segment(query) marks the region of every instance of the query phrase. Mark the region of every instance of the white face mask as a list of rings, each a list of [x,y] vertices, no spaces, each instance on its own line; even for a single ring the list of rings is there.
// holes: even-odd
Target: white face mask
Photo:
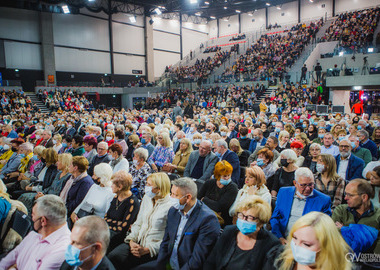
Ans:
[[[107,141],[111,141],[112,139],[112,137],[111,136],[107,136],[106,139]]]
[[[152,192],[152,187],[150,186],[145,186],[145,195],[146,195],[150,198],[154,198],[156,195],[157,194]]]
[[[40,135],[37,135],[35,136],[37,140],[40,139]]]
[[[294,241],[293,239],[291,242],[291,247],[294,259],[296,262],[302,265],[311,265],[315,264],[316,256],[317,252],[313,251],[310,250],[300,246],[297,246]]]
[[[5,144],[3,148],[5,150],[9,150],[10,148],[11,147],[7,144]]]

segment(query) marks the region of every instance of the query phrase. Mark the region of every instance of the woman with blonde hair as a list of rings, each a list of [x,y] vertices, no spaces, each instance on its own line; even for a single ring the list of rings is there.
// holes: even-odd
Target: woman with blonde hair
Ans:
[[[347,259],[350,249],[332,220],[328,215],[320,212],[310,212],[297,220],[293,226],[289,234],[287,244],[284,250],[274,262],[270,260],[267,261],[268,268],[264,267],[264,269],[273,269],[273,265],[276,269],[283,270],[301,269],[342,270],[351,270],[353,266],[351,262]],[[276,257],[274,253],[275,248],[271,250],[267,257],[272,258]]]
[[[105,136],[104,138],[107,143],[109,147],[115,142],[114,137],[115,139],[115,135],[113,130],[108,130],[105,132]]]
[[[147,179],[147,183],[145,189],[145,196],[143,197],[137,219],[132,226],[128,235],[123,242],[107,255],[116,269],[125,269],[127,265],[129,269],[133,267],[153,260],[157,257],[160,246],[164,236],[167,219],[168,210],[173,206],[173,202],[169,199],[171,186],[169,177],[164,173],[153,173]]]
[[[249,155],[250,155],[248,151],[241,148],[239,140],[235,139],[231,139],[229,145],[230,150],[234,152],[238,155],[239,159],[240,166],[245,167],[249,166],[248,165],[248,161]]]
[[[284,150],[286,149],[290,149],[290,145],[289,141],[290,139],[290,135],[288,131],[284,130],[279,133],[278,142],[279,142],[277,148],[276,146],[276,150],[280,153]]]
[[[200,143],[201,143],[203,138],[201,134],[199,133],[195,133],[192,140],[193,140],[193,150],[196,151],[194,150],[199,150]]]
[[[268,189],[265,184],[266,184],[266,180],[265,175],[262,169],[258,166],[253,166],[246,169],[246,173],[245,184],[242,189],[240,189],[234,203],[229,210],[230,217],[234,215],[237,205],[246,198],[253,195],[256,195],[260,197],[269,204],[271,203],[271,195]]]
[[[177,173],[181,176],[183,176],[184,171],[189,159],[189,157],[192,151],[193,151],[190,139],[185,138],[181,139],[181,140],[179,149],[175,155],[173,162],[171,164],[167,163],[168,164],[163,167],[167,167],[169,172]]]
[[[157,172],[167,163],[172,163],[172,162],[174,158],[174,152],[170,146],[171,143],[170,138],[168,133],[164,132],[160,132],[160,135],[157,137],[159,145],[155,148],[153,152],[147,161],[154,171]]]
[[[246,198],[237,205],[236,210],[237,221],[236,225],[226,227],[216,243],[205,264],[203,269],[207,270],[224,269],[249,269],[262,270],[267,261],[267,253],[275,247],[280,246],[280,242],[276,236],[264,228],[264,225],[267,224],[271,216],[271,206],[264,200],[261,197],[253,195]]]
[[[335,158],[329,154],[319,154],[317,161],[316,169],[318,173],[315,178],[315,189],[327,195],[331,198],[332,205],[331,208],[333,209],[339,205],[343,202],[345,186],[346,184],[345,180],[341,178],[337,172],[337,167]]]

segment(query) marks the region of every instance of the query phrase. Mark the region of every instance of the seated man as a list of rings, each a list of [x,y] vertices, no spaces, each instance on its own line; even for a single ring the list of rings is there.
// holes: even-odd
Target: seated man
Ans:
[[[331,201],[330,197],[314,189],[314,176],[311,170],[303,167],[296,170],[294,183],[295,187],[286,187],[280,188],[277,198],[276,205],[270,221],[272,227],[272,231],[280,240],[283,245],[287,243],[286,238],[294,223],[302,216],[310,212],[315,211],[322,212],[331,216]]]
[[[215,154],[219,157],[220,160],[224,160],[230,163],[233,168],[232,176],[231,177],[232,181],[236,183],[239,187],[243,186],[243,183],[240,183],[240,163],[238,155],[234,152],[228,149],[228,146],[226,141],[222,139],[219,140],[215,142],[216,148]]]
[[[362,147],[360,147],[360,142],[359,138],[354,135],[352,135],[348,138],[351,143],[352,149],[352,154],[361,159],[365,162],[365,166],[372,161],[372,156],[371,152],[367,149]]]
[[[280,153],[276,150],[276,148],[278,145],[278,139],[274,136],[269,136],[264,146],[260,146],[256,147],[256,150],[249,156],[248,160],[248,164],[250,164],[257,159],[258,152],[262,149],[265,148],[267,148],[272,151],[274,155],[274,159],[272,160],[276,160],[280,157]]]
[[[21,163],[21,159],[24,157],[21,154],[20,145],[24,143],[24,140],[20,138],[16,138],[11,141],[13,154],[12,155],[2,169],[1,168],[0,175],[0,179],[6,183],[8,182],[3,180],[11,173],[17,171]]]
[[[189,178],[181,178],[172,182],[172,187],[171,198],[175,203],[168,213],[167,225],[165,230],[165,234],[161,244],[157,260],[140,266],[138,269],[166,269],[166,265],[170,263],[171,269],[201,269],[207,257],[215,244],[220,232],[220,226],[218,220],[213,211],[202,202],[197,200],[197,187],[193,180]]]
[[[94,157],[89,165],[88,172],[87,170],[88,175],[93,176],[94,168],[97,165],[101,163],[109,163],[111,160],[110,156],[108,154],[108,145],[107,143],[102,141],[103,142],[98,143],[97,148],[97,155]]]
[[[107,223],[101,218],[97,216],[88,216],[80,219],[76,222],[72,230],[71,239],[71,243],[68,247],[65,256],[65,260],[60,269],[63,270],[79,269],[84,270],[115,270],[113,265],[105,255],[110,241],[110,232]]]
[[[185,168],[184,175],[186,177],[190,177],[196,179],[202,180],[204,181],[210,179],[213,173],[215,165],[218,161],[217,156],[211,152],[211,141],[202,141],[200,145],[198,150],[191,153],[187,164]]]
[[[343,179],[349,181],[356,178],[361,178],[362,173],[364,168],[364,161],[351,153],[352,147],[350,141],[345,139],[340,141],[339,146],[339,154],[340,155],[336,156],[337,172]]]
[[[362,224],[370,226],[380,230],[380,209],[373,206],[371,200],[374,196],[374,191],[371,185],[371,183],[363,179],[354,179],[348,183],[345,189],[345,199],[347,202],[347,204],[343,204],[336,207],[333,213],[332,218],[338,227],[340,228],[343,226],[349,226],[349,224]],[[370,251],[376,254],[380,254],[380,241],[377,239],[376,245],[372,247]]]
[[[338,154],[339,156],[339,149],[336,145],[332,144],[334,143],[334,139],[332,134],[330,133],[326,133],[323,138],[322,140],[323,144],[321,150],[321,154],[330,154],[334,156],[335,158]]]
[[[58,269],[64,260],[65,256],[65,252],[70,242],[70,231],[67,226],[66,221],[66,208],[64,203],[61,198],[55,195],[46,195],[37,199],[32,211],[32,215],[33,227],[35,231],[31,231],[17,247],[13,250],[4,258],[0,261],[0,269],[8,269],[12,266],[17,265],[17,269]]]

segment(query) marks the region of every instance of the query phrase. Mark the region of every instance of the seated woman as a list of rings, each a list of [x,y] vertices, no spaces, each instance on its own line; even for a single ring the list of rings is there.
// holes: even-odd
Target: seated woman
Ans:
[[[257,152],[257,160],[251,163],[251,166],[259,166],[263,171],[266,179],[268,179],[274,175],[276,171],[274,168],[273,161],[274,155],[272,151],[267,148],[263,148]]]
[[[145,193],[145,187],[147,178],[152,171],[150,166],[149,165],[146,161],[148,158],[148,150],[141,147],[134,151],[133,162],[133,164],[131,165],[129,173],[132,175],[132,181],[131,190],[134,195],[140,200],[142,199]]]
[[[124,157],[122,154],[123,149],[122,148],[119,144],[114,143],[109,147],[108,152],[112,159],[109,164],[110,164],[113,170],[113,173],[115,173],[122,170],[128,172],[129,170],[129,163]]]
[[[25,193],[20,196],[18,200],[22,201],[27,208],[30,214],[35,201],[38,198],[48,194],[59,195],[63,187],[71,176],[68,170],[68,168],[72,161],[72,157],[71,154],[59,154],[58,157],[57,163],[56,163],[58,171],[51,185],[40,192],[34,193]]]
[[[220,127],[220,133],[221,139],[225,140],[229,146],[231,139],[232,138],[230,138],[227,136],[228,132],[229,131],[227,126],[224,126]]]
[[[239,162],[241,167],[247,167],[248,165],[248,159],[250,154],[249,151],[245,150],[242,149],[240,145],[239,140],[235,139],[231,139],[230,142],[229,146],[231,150],[237,154],[239,158]]]
[[[199,146],[202,141],[202,139],[203,139],[201,134],[200,133],[196,133],[195,135],[194,133],[193,140],[193,146],[192,146],[194,151],[197,150],[199,150]]]
[[[176,154],[174,158],[172,164],[168,163],[164,165],[165,171],[178,174],[181,176],[183,176],[184,171],[189,159],[189,157],[192,151],[193,151],[192,147],[191,142],[189,139],[185,138],[181,139],[181,140],[179,149]]]
[[[297,157],[296,153],[292,150],[291,149],[287,149],[282,152],[281,153],[280,157],[281,163],[281,168],[279,168],[273,176],[267,181],[268,183],[268,187],[271,191],[272,197],[276,197],[278,192],[281,187],[289,186],[293,186],[293,182],[295,174],[295,172],[298,168],[295,164]]]
[[[309,125],[306,132],[304,133],[306,133],[309,140],[312,141],[317,138],[318,138],[318,131],[316,126],[314,125]]]
[[[268,259],[263,269],[334,269],[349,270],[354,269],[352,263],[347,258],[347,254],[352,254],[348,245],[343,238],[331,218],[326,214],[319,212],[310,212],[297,220],[290,231],[285,248],[281,246],[273,248],[267,256]]]
[[[105,143],[106,141],[109,147],[113,144],[114,144],[114,139],[115,135],[113,131],[111,130],[107,130],[104,137]]]
[[[161,132],[157,137],[159,145],[157,145],[151,156],[149,158],[147,162],[152,168],[155,172],[157,172],[167,163],[172,163],[172,162],[174,158],[174,153],[172,149],[173,148],[170,148],[171,143],[169,135],[165,132]]]
[[[125,156],[126,156],[128,150],[128,146],[124,138],[125,137],[124,132],[123,130],[116,130],[115,133],[115,143],[121,146],[122,148],[122,155]]]
[[[301,153],[301,157],[302,156],[306,158],[309,154],[310,141],[305,133],[300,133],[295,136],[295,140],[301,142],[303,145],[303,149]]]
[[[123,243],[125,237],[127,232],[135,221],[140,208],[140,203],[137,197],[132,193],[130,189],[132,184],[132,176],[128,173],[124,171],[120,171],[113,174],[111,178],[112,183],[111,187],[112,191],[116,195],[111,202],[110,206],[104,218],[107,223],[108,223],[111,235],[110,244],[107,250],[113,250],[117,246]]]
[[[308,168],[315,174],[317,173],[317,169],[316,168],[318,156],[320,155],[321,151],[321,145],[317,143],[312,143],[309,148],[309,156],[305,157],[304,163],[303,163],[302,167],[306,167]]]
[[[338,205],[342,204],[344,197],[344,192],[346,183],[345,180],[340,177],[337,172],[337,167],[335,158],[329,154],[320,154],[317,159],[317,163],[316,168],[318,173],[315,178],[315,189],[329,196],[331,199],[332,204],[331,208],[332,210]]]
[[[222,160],[215,165],[214,174],[215,179],[207,180],[203,185],[200,190],[198,194],[198,199],[202,201],[212,210],[217,214],[221,226],[229,225],[232,224],[232,219],[229,215],[229,210],[235,199],[238,193],[238,188],[236,184],[232,182],[231,177],[233,169],[230,163],[226,161]]]
[[[290,139],[290,135],[288,131],[284,130],[279,133],[278,141],[279,141],[278,147],[277,145],[276,149],[280,154],[283,150],[287,149],[290,149],[290,145],[289,141]]]
[[[101,163],[95,166],[94,171],[92,178],[94,180],[95,184],[91,186],[86,195],[80,204],[76,208],[71,215],[71,221],[74,223],[80,218],[84,216],[91,215],[96,215],[100,217],[104,218],[106,212],[107,212],[114,195],[112,191],[111,184],[111,178],[113,173],[110,165],[106,163]]]
[[[128,137],[129,144],[128,142],[128,149],[126,157],[128,161],[131,161],[133,157],[133,153],[137,147],[137,146],[140,141],[139,136],[135,134],[133,134]]]
[[[51,186],[58,172],[57,168],[56,163],[58,159],[58,155],[56,151],[52,148],[47,148],[43,150],[42,157],[44,164],[43,168],[39,171],[37,176],[30,179],[31,183],[25,187],[25,190],[17,190],[11,193],[12,198],[19,199],[21,200],[20,196],[25,193],[33,193],[25,196],[32,196],[33,199],[37,193]]]
[[[271,249],[280,245],[280,242],[276,236],[264,228],[264,225],[267,224],[271,216],[271,206],[261,198],[257,196],[249,196],[238,204],[236,209],[237,221],[236,225],[226,227],[222,234],[219,238],[205,264],[203,269],[207,270],[224,269],[247,269],[262,270],[267,261],[266,255]]]
[[[130,269],[136,266],[156,259],[162,241],[164,236],[167,219],[168,210],[172,207],[173,203],[169,198],[170,196],[170,180],[166,173],[154,173],[149,176],[147,180],[146,191],[140,206],[140,211],[135,222],[132,226],[130,232],[122,244],[121,244],[109,253],[107,257],[111,260],[116,269]]]
[[[69,167],[69,171],[71,175],[70,179],[67,181],[60,194],[60,196],[63,200],[65,202],[68,213],[68,217],[70,217],[72,213],[76,208],[83,200],[91,186],[95,183],[88,174],[87,176],[87,170],[89,165],[88,161],[85,157],[81,156],[77,156],[72,158],[72,162]]]
[[[84,139],[84,145],[85,153],[82,155],[85,157],[86,157],[90,164],[92,160],[97,154],[97,140],[95,137],[91,136],[85,136]]]
[[[249,196],[256,195],[260,197],[265,201],[270,204],[271,202],[271,195],[267,187],[265,186],[266,182],[265,175],[263,171],[260,167],[256,166],[251,167],[246,169],[246,173],[245,184],[242,189],[240,189],[234,203],[229,210],[230,216],[234,216],[236,208],[239,203]]]
[[[56,134],[55,136],[54,134],[53,141],[54,144],[53,149],[55,149],[57,152],[58,153],[63,146],[62,143],[62,136],[60,134]]]
[[[21,162],[17,170],[6,175],[5,179],[3,179],[3,182],[10,183],[11,183],[11,184],[7,184],[8,187],[15,185],[13,184],[12,183],[16,182],[17,187],[21,186],[17,183],[17,179],[18,181],[20,175],[27,172],[31,167],[34,163],[33,154],[33,146],[31,143],[27,142],[28,143],[24,143],[19,146],[19,152],[21,157]],[[12,188],[10,188],[10,190],[15,190]]]

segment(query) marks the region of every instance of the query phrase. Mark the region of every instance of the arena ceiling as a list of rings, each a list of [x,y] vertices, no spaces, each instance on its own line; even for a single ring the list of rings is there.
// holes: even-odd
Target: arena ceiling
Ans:
[[[256,9],[261,9],[270,6],[274,6],[280,9],[282,4],[295,0],[140,0],[142,1],[134,0],[10,0],[0,0],[0,6],[37,10],[46,12],[63,13],[62,6],[67,5],[70,9],[70,13],[79,13],[80,8],[86,8],[92,12],[104,12],[108,14],[121,12],[138,15],[157,15],[157,9],[164,14],[171,13],[181,13],[185,15],[194,16],[210,19],[227,17],[241,13],[254,13]]]

